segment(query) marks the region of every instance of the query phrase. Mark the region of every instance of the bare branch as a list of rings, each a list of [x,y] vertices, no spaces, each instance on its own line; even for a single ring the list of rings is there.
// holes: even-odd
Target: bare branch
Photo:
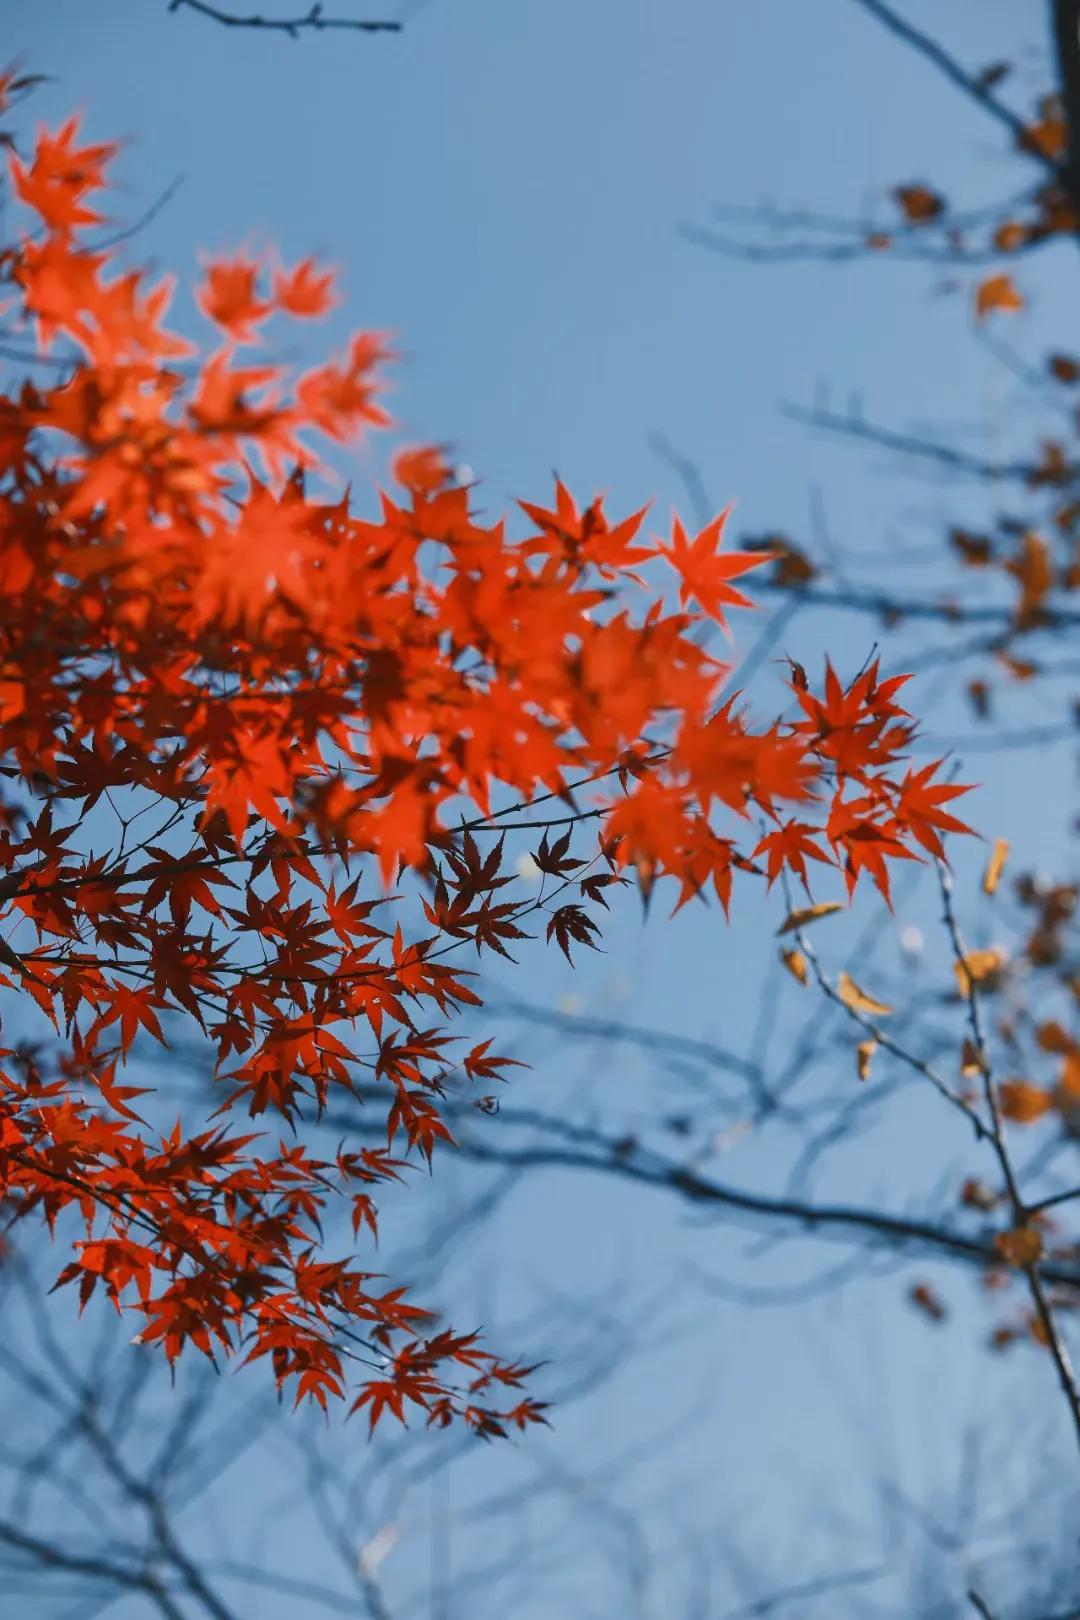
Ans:
[[[1068,140],[1063,178],[1073,200],[1080,199],[1080,3],[1076,0],[1052,0],[1053,30],[1058,63],[1060,92],[1068,133]]]
[[[939,1095],[962,1114],[971,1126],[977,1140],[989,1139],[990,1133],[976,1110],[928,1063],[914,1054],[894,1039],[876,1022],[843,998],[824,970],[816,951],[803,930],[796,929],[794,936],[824,995],[880,1047],[930,1082]]]
[[[762,1078],[760,1066],[712,1042],[680,1033],[657,1030],[613,1019],[604,1019],[576,1013],[566,1013],[536,1005],[516,997],[499,995],[485,1000],[487,1010],[496,1014],[520,1018],[531,1023],[557,1029],[574,1038],[591,1038],[612,1042],[622,1042],[666,1056],[675,1054],[697,1060],[711,1067],[734,1074],[754,1085],[760,1085]]]
[[[971,1038],[978,1057],[985,1099],[991,1123],[989,1135],[1002,1175],[1016,1225],[1024,1228],[1030,1213],[1023,1198],[1005,1141],[1000,1100],[989,1057],[981,1009],[981,998],[977,982],[966,966],[967,954],[952,901],[952,877],[945,862],[939,860],[937,866],[946,926],[960,973],[967,981],[967,1003]],[[1022,1266],[1037,1319],[1055,1364],[1058,1377],[1080,1444],[1080,1397],[1069,1355],[1041,1278],[1038,1262],[1032,1261]]]
[[[750,1602],[726,1614],[723,1620],[761,1620],[778,1613],[790,1604],[825,1596],[839,1590],[869,1584],[882,1579],[889,1571],[887,1565],[878,1567],[833,1573],[797,1583]]]
[[[853,1205],[817,1204],[801,1199],[758,1194],[730,1186],[650,1148],[524,1110],[503,1110],[499,1117],[506,1124],[528,1124],[559,1140],[504,1147],[494,1142],[490,1133],[481,1136],[465,1133],[458,1139],[461,1152],[470,1159],[522,1169],[559,1168],[599,1173],[671,1193],[701,1207],[725,1208],[745,1216],[842,1237],[861,1236],[895,1250],[911,1249],[976,1265],[1000,1267],[1002,1258],[991,1241],[930,1221]],[[1072,1288],[1080,1287],[1080,1270],[1055,1262],[1040,1264],[1040,1275],[1048,1281]],[[347,1120],[350,1129],[356,1125],[347,1115],[326,1116],[327,1125],[335,1129]]]
[[[806,425],[857,439],[900,454],[932,461],[949,471],[995,482],[1010,481],[1029,484],[1038,471],[1034,463],[1019,461],[995,462],[944,443],[872,424],[853,412],[841,413],[823,409],[784,405],[781,411],[789,418]]]
[[[184,1620],[183,1611],[176,1605],[160,1582],[150,1575],[112,1562],[103,1557],[78,1555],[29,1533],[5,1521],[0,1521],[0,1542],[27,1555],[37,1563],[83,1576],[119,1587],[144,1591],[167,1620]]]
[[[986,1601],[977,1590],[973,1588],[967,1594],[969,1602],[983,1620],[995,1620],[995,1616]]]
[[[882,0],[854,0],[859,6],[933,65],[951,82],[992,117],[1011,132],[1026,152],[1039,161],[1053,173],[1061,178],[1061,170],[1051,157],[1027,143],[1027,130],[1023,119],[997,97],[989,86],[967,70],[939,43],[907,21]]]
[[[810,228],[820,230],[825,240],[808,237],[773,241],[745,240],[688,220],[679,224],[678,233],[688,242],[725,257],[756,263],[784,263],[803,262],[846,263],[880,257],[886,250],[890,259],[953,268],[985,266],[1000,262],[1002,252],[995,246],[977,247],[957,239],[962,228],[950,214],[941,216],[940,226],[948,233],[939,240],[929,239],[925,224],[916,229],[901,229],[878,222],[851,220],[847,239],[827,240],[829,227],[810,216]],[[787,230],[789,221],[801,217],[762,210],[751,222],[759,229]],[[1054,238],[1033,233],[1013,249],[1014,255],[1033,253]],[[716,210],[722,218],[729,210]]]
[[[206,0],[169,0],[168,9],[171,13],[184,8],[228,27],[280,32],[297,39],[302,31],[344,30],[372,34],[402,32],[402,23],[391,20],[366,20],[324,16],[320,3],[313,4],[308,12],[291,18],[268,18],[258,14],[240,15],[226,11]]]

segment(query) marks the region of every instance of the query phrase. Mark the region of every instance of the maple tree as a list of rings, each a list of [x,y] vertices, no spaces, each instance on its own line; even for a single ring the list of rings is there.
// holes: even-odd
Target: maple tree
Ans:
[[[612,523],[598,498],[582,507],[559,482],[552,507],[523,502],[524,537],[480,517],[440,451],[405,447],[371,516],[358,516],[326,457],[388,419],[379,399],[387,341],[359,331],[342,354],[292,374],[255,351],[271,323],[317,320],[337,299],[333,275],[309,259],[289,268],[243,253],[206,264],[195,299],[212,335],[205,351],[166,325],[174,280],[121,266],[96,234],[113,144],[86,143],[74,118],[8,158],[19,229],[0,256],[7,325],[61,365],[51,382],[11,379],[0,396],[2,986],[53,1025],[55,1050],[10,1047],[0,1081],[0,1186],[13,1219],[39,1216],[73,1245],[58,1281],[140,1313],[142,1343],[264,1360],[297,1401],[349,1396],[352,1410],[463,1420],[483,1435],[542,1420],[543,1405],[519,1390],[530,1368],[500,1358],[469,1332],[426,1332],[427,1312],[353,1253],[340,1256],[323,1237],[324,1219],[347,1200],[358,1245],[377,1235],[376,1192],[453,1140],[441,1103],[451,1078],[497,1083],[510,1063],[486,1038],[458,1053],[454,1016],[479,1004],[464,948],[506,956],[539,925],[564,952],[594,943],[607,889],[635,878],[645,898],[667,879],[678,907],[711,891],[728,911],[735,872],[807,880],[806,859],[838,869],[850,895],[865,873],[888,902],[891,865],[940,854],[959,787],[903,763],[916,726],[898,700],[905,677],[881,678],[876,661],[846,681],[829,666],[820,697],[792,666],[793,717],[760,725],[694,630],[749,602],[734,583],[764,560],[724,546],[726,513],[690,537],[677,518],[669,538],[643,539],[644,511]],[[206,1119],[173,1121],[147,1075],[147,1044],[166,1044],[170,1019],[197,1030],[214,1048],[217,1106]],[[307,1129],[343,1094],[385,1115],[385,1142],[317,1154]],[[520,823],[543,832],[533,857],[545,887],[520,897],[505,843]],[[0,82],[0,100],[12,103],[30,83],[13,71]]]

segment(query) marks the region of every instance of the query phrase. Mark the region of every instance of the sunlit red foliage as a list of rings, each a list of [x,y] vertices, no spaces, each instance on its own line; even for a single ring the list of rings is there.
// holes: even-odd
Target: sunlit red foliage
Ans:
[[[914,725],[874,665],[845,685],[830,667],[821,698],[797,672],[798,718],[757,727],[693,632],[745,600],[729,582],[764,559],[722,550],[722,517],[691,540],[676,518],[670,540],[641,541],[644,512],[611,524],[599,499],[581,508],[560,482],[552,509],[525,504],[526,534],[512,539],[503,520],[481,522],[439,450],[406,450],[394,463],[399,488],[362,517],[318,457],[388,420],[379,402],[384,340],[359,332],[338,356],[300,372],[243,353],[278,323],[319,317],[334,305],[333,277],[309,260],[288,271],[245,253],[206,264],[195,302],[214,330],[208,352],[165,327],[174,282],[123,267],[95,238],[111,145],[85,144],[74,120],[9,162],[22,230],[0,257],[7,324],[58,366],[8,381],[0,397],[0,881],[2,985],[41,1010],[59,1036],[53,1056],[10,1050],[0,1084],[0,1184],[10,1212],[41,1215],[75,1246],[60,1279],[140,1311],[142,1341],[264,1358],[299,1400],[351,1394],[372,1420],[413,1406],[440,1424],[457,1414],[485,1435],[541,1418],[540,1403],[499,1398],[527,1374],[450,1330],[426,1337],[428,1314],[323,1234],[338,1204],[358,1241],[378,1228],[373,1191],[451,1137],[439,1103],[450,1085],[501,1080],[506,1064],[483,1038],[464,1056],[451,1040],[455,1013],[479,1006],[461,948],[506,954],[540,931],[565,951],[594,942],[607,889],[635,870],[644,893],[671,877],[681,904],[711,887],[728,908],[734,870],[808,880],[806,861],[838,867],[851,891],[865,871],[888,898],[890,864],[938,851],[956,789],[901,765]],[[213,1048],[219,1105],[210,1119],[164,1123],[165,1099],[124,1071],[177,1025]],[[329,1163],[306,1146],[302,1129],[336,1095],[382,1113],[386,1147],[345,1144]],[[548,826],[534,857],[545,887],[523,893],[502,833],[523,805]]]

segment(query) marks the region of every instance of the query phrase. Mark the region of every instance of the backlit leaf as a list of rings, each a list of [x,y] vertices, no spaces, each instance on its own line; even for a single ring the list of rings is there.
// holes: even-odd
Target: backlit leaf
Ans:
[[[842,910],[843,906],[838,902],[822,902],[803,908],[796,908],[788,914],[778,931],[780,935],[799,930],[819,920]]]
[[[867,1015],[884,1016],[891,1014],[894,1010],[890,1005],[874,997],[861,988],[846,971],[840,971],[837,980],[837,992],[843,1003],[856,1011]]]
[[[983,892],[988,895],[992,895],[996,892],[1010,849],[1009,841],[1000,837],[995,840],[992,851],[983,875],[982,884]]]

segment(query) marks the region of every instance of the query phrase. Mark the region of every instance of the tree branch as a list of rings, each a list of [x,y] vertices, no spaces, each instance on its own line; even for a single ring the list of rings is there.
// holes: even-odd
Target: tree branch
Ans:
[[[1022,118],[995,96],[991,88],[965,69],[935,40],[915,27],[881,0],[854,0],[857,4],[934,66],[943,75],[985,111],[1014,135],[1025,151],[1060,178],[1064,178],[1062,171],[1053,159],[1027,142],[1027,128]]]
[[[1030,1212],[1022,1194],[1005,1140],[1000,1098],[989,1056],[977,981],[967,970],[968,955],[953,905],[951,873],[943,860],[938,859],[937,867],[946,927],[960,975],[967,977],[967,1006],[971,1038],[980,1068],[985,1100],[991,1123],[989,1137],[1001,1171],[1016,1227],[1026,1228]],[[1069,1409],[1077,1439],[1080,1444],[1080,1396],[1068,1351],[1042,1281],[1037,1262],[1031,1261],[1022,1265],[1036,1317],[1053,1360],[1061,1389]]]
[[[458,1141],[459,1149],[472,1160],[521,1168],[558,1168],[597,1172],[673,1193],[693,1204],[729,1209],[754,1218],[783,1222],[832,1235],[861,1235],[890,1249],[914,1248],[961,1261],[1000,1268],[1003,1260],[991,1242],[933,1222],[852,1205],[819,1205],[801,1199],[755,1194],[711,1179],[691,1167],[638,1144],[615,1140],[589,1128],[570,1125],[526,1110],[503,1110],[499,1118],[506,1124],[532,1125],[564,1139],[558,1143],[528,1144],[519,1148],[504,1148],[493,1143],[489,1132],[483,1138],[463,1132]],[[1040,1262],[1038,1274],[1048,1282],[1075,1289],[1080,1287],[1080,1271],[1053,1261]],[[335,1128],[347,1115],[326,1115],[326,1123]]]
[[[1066,153],[1062,173],[1063,180],[1075,205],[1080,208],[1080,0],[1052,0],[1052,20],[1058,67],[1060,93],[1068,133]]]
[[[399,21],[385,20],[364,20],[325,16],[319,3],[312,4],[308,13],[290,18],[277,19],[264,17],[260,14],[240,15],[228,12],[206,0],[169,0],[168,9],[171,13],[181,9],[188,9],[227,27],[255,29],[284,33],[297,39],[302,31],[344,30],[371,34],[402,32],[402,25]]]
[[[995,462],[948,444],[872,424],[853,412],[842,413],[820,408],[808,408],[786,403],[780,408],[785,416],[802,424],[864,441],[899,454],[930,460],[953,472],[991,481],[1012,481],[1029,485],[1039,468],[1030,461],[1011,461]]]
[[[96,1556],[81,1556],[45,1541],[5,1521],[0,1521],[0,1542],[27,1555],[40,1564],[113,1584],[118,1587],[145,1591],[167,1620],[184,1620],[183,1612],[172,1599],[165,1588],[152,1576]]]

